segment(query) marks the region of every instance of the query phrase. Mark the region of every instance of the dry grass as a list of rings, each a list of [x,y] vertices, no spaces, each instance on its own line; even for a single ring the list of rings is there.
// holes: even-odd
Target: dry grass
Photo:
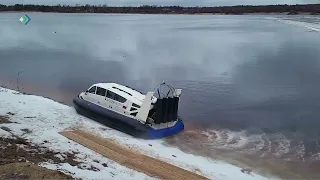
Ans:
[[[11,123],[11,121],[9,121],[9,117],[7,116],[0,116],[0,124]]]
[[[47,169],[36,165],[31,163],[27,163],[26,162],[22,163],[13,163],[2,165],[0,167],[0,179],[13,179],[17,180],[21,179],[35,179],[39,180],[46,179],[52,179],[66,180],[73,179],[73,178],[61,172]]]

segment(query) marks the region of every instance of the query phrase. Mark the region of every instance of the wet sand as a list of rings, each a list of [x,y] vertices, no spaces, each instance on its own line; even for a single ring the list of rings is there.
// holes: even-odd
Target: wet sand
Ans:
[[[1,80],[0,86],[15,90],[19,90],[23,93],[40,96],[48,98],[66,105],[68,105],[72,106],[72,101],[73,97],[77,96],[78,93],[81,93],[79,92],[70,92],[62,91],[57,88],[56,89],[43,87],[44,86],[38,86],[34,84],[24,81],[22,76],[22,79],[18,84],[16,79],[12,79],[6,78],[3,75],[0,80]]]
[[[319,179],[320,173],[318,170],[320,166],[320,162],[315,160],[316,161],[292,161],[280,159],[273,157],[267,157],[269,156],[262,157],[262,152],[253,154],[237,152],[232,150],[223,150],[211,147],[207,140],[209,138],[201,133],[204,127],[188,124],[187,123],[185,130],[181,133],[171,137],[167,138],[166,141],[169,145],[178,146],[182,150],[189,153],[206,157],[211,157],[214,159],[226,162],[237,166],[243,168],[247,168],[251,169],[255,172],[264,176],[272,178],[291,179]]]

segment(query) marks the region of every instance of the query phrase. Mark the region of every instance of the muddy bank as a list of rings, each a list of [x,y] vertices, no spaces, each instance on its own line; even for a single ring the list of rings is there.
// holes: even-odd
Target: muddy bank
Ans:
[[[86,167],[81,165],[82,162],[75,160],[77,155],[75,152],[71,153],[65,153],[55,152],[45,147],[37,146],[31,143],[27,140],[23,138],[16,136],[12,134],[10,128],[2,125],[9,123],[12,123],[8,116],[0,116],[0,131],[4,131],[10,133],[11,137],[0,137],[0,179],[74,179],[71,172],[65,172],[50,170],[46,168],[39,166],[40,163],[47,162],[54,163],[52,164],[67,163],[73,166],[77,166],[78,168],[96,171],[98,168],[90,167]],[[26,134],[32,132],[28,129],[20,129]],[[9,115],[13,113],[8,112]],[[42,142],[45,143],[50,143],[48,142]]]
[[[24,139],[13,135],[13,137],[8,138],[0,137],[0,179],[75,179],[70,176],[59,171],[51,170],[38,166],[39,163],[44,162],[49,162],[62,163],[66,162],[75,165],[79,163],[73,160],[75,158],[73,154],[66,154],[66,159],[62,161],[62,160],[55,155],[59,154],[44,148],[35,146]],[[11,123],[8,116],[0,116],[0,128],[2,130],[10,133],[10,129],[6,127],[1,125],[7,123]],[[28,133],[29,129],[21,129],[27,133]]]
[[[51,170],[38,166],[38,163],[51,161],[59,163],[61,162],[72,162],[72,156],[69,156],[68,160],[62,161],[58,158],[54,156],[56,153],[44,150],[40,150],[40,147],[36,147],[31,145],[23,139],[19,138],[16,139],[0,138],[0,179],[71,179],[75,179],[68,175],[63,173],[63,172]]]
[[[57,88],[47,87],[43,86],[39,86],[34,83],[28,82],[24,80],[22,75],[21,74],[22,77],[14,79],[5,78],[4,76],[1,77],[0,82],[0,92],[5,90],[3,88],[11,89],[17,91],[18,91],[24,94],[27,94],[40,96],[51,99],[60,103],[71,106],[73,97],[77,96],[80,91],[78,92],[74,92],[62,91],[61,89]]]
[[[12,123],[9,121],[9,117],[7,116],[0,116],[0,124],[8,123]]]
[[[68,180],[74,179],[70,176],[66,175],[59,171],[55,171],[44,168],[31,163],[21,162],[17,163],[13,163],[2,165],[0,165],[0,179],[55,179]]]

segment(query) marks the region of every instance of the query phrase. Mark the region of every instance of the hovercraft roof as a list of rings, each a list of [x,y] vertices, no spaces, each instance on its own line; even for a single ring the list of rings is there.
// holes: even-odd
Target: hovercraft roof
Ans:
[[[118,94],[123,97],[127,99],[132,102],[136,102],[138,100],[142,102],[144,100],[145,96],[145,95],[140,92],[129,87],[125,86],[115,83],[98,83],[91,86],[97,86],[111,91]]]

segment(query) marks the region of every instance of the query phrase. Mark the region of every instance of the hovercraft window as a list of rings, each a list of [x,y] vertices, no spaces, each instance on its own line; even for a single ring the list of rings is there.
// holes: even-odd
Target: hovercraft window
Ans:
[[[90,88],[88,92],[94,94],[95,94],[96,88],[96,86],[94,86]]]
[[[125,91],[121,89],[116,87],[111,87],[113,88],[128,94],[128,95],[132,96],[132,94]]]
[[[99,87],[97,87],[97,89],[96,94],[101,96],[105,97],[106,93],[106,89]]]
[[[138,108],[140,108],[140,106],[134,103],[131,105]]]
[[[127,101],[127,99],[113,92],[108,90],[107,93],[107,97],[109,98],[117,101],[123,103]]]
[[[115,94],[115,100],[122,103],[127,102],[125,101],[128,100],[123,97],[117,94]]]
[[[138,109],[135,109],[137,108],[131,107],[130,111],[134,111]]]
[[[107,93],[106,97],[110,99],[114,99],[115,95],[113,92],[108,90]]]
[[[135,113],[132,113],[129,115],[136,116],[138,112],[133,112]]]

